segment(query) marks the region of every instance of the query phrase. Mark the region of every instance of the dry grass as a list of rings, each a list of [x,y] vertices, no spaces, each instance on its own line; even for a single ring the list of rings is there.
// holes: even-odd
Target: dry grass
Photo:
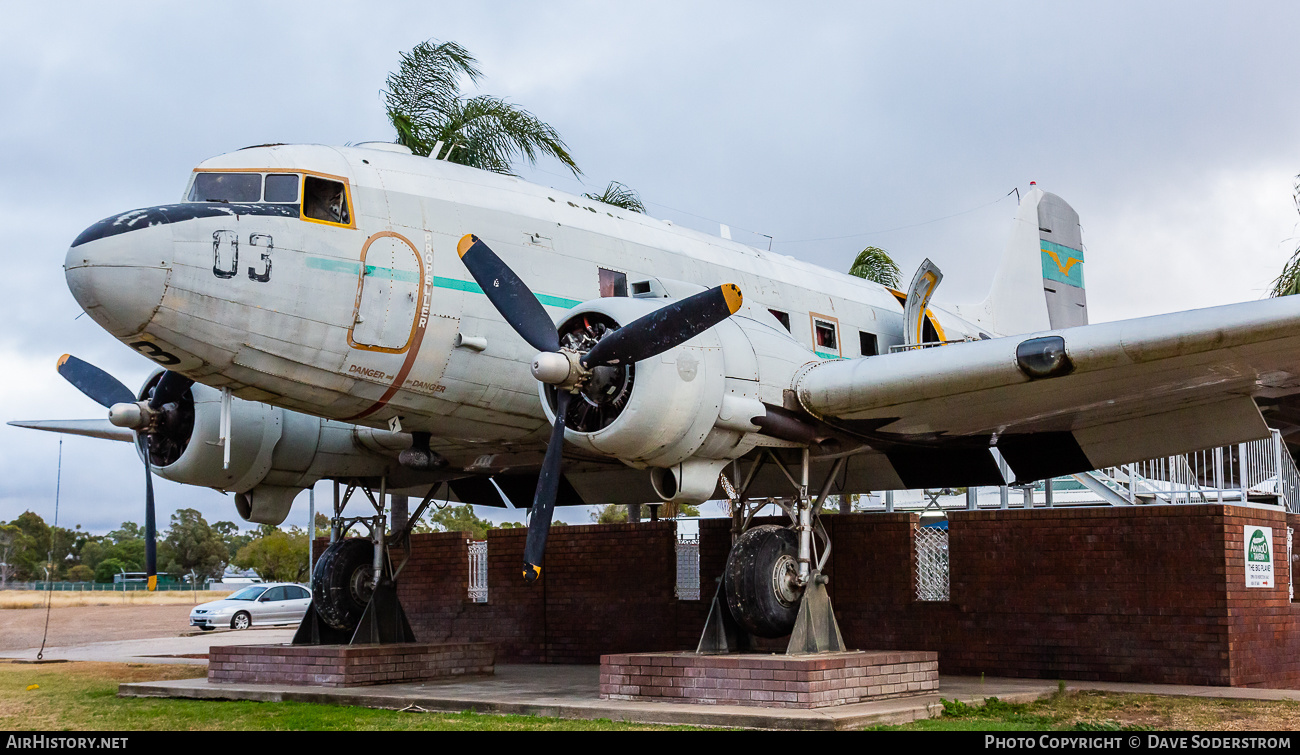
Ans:
[[[54,608],[78,606],[124,605],[189,605],[222,599],[230,595],[231,591],[169,591],[151,592],[141,590],[123,592],[101,591],[55,591],[47,594]],[[45,608],[47,592],[31,590],[7,590],[0,593],[0,609],[16,609]]]

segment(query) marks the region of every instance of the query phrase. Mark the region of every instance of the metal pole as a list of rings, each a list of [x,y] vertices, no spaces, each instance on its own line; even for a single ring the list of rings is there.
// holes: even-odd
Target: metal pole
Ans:
[[[806,446],[802,449],[801,466],[801,471],[798,506],[798,527],[799,535],[798,558],[798,568],[799,580],[801,584],[807,584],[811,570],[811,538],[812,534],[811,515],[811,503],[808,492],[810,469],[810,452]]]
[[[978,488],[973,486],[966,489],[966,509],[970,511],[978,510]]]
[[[315,525],[315,517],[314,484],[309,490],[309,512],[308,535],[308,571],[309,579],[313,570],[314,540],[316,536]]]
[[[894,494],[894,490],[887,490],[884,494],[886,512],[893,513],[895,509]]]
[[[1238,468],[1238,480],[1240,491],[1242,505],[1247,504],[1247,491],[1248,483],[1246,477],[1246,472],[1247,468],[1246,461],[1246,444],[1241,442],[1238,446],[1238,457],[1239,461]]]
[[[1044,481],[1045,489],[1045,506],[1049,508],[1053,507],[1053,489],[1052,487],[1053,479],[1049,478]]]

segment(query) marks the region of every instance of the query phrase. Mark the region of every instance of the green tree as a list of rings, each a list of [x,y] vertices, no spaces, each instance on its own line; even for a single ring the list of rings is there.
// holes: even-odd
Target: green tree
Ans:
[[[581,173],[555,129],[528,112],[499,98],[483,95],[468,97],[461,93],[461,83],[464,78],[475,84],[483,77],[475,58],[455,42],[435,43],[428,40],[415,46],[410,52],[402,53],[398,71],[389,74],[384,93],[387,115],[397,134],[396,142],[405,145],[416,154],[428,156],[439,142],[444,142],[448,161],[510,175],[512,162],[521,157],[533,165],[539,155],[550,155],[570,169],[575,176]]]
[[[227,551],[226,563],[233,563],[237,553],[254,539],[254,535],[250,533],[241,533],[237,525],[228,521],[220,521],[211,525],[212,530],[218,535],[226,547]]]
[[[1292,295],[1300,293],[1300,247],[1299,245],[1273,284],[1269,295],[1275,297]],[[1300,175],[1296,175],[1293,187],[1293,201],[1299,213],[1300,211]]]
[[[850,275],[869,280],[894,289],[899,288],[901,271],[886,251],[875,246],[868,246],[857,255],[849,271]]]
[[[307,577],[307,539],[305,531],[295,527],[288,531],[275,528],[248,543],[237,554],[233,563],[243,569],[253,568],[265,581],[280,581],[301,582]]]
[[[93,581],[95,577],[95,571],[81,563],[69,568],[67,575],[67,580],[75,582],[86,582]]]
[[[494,527],[491,522],[476,515],[472,505],[468,504],[457,506],[452,505],[434,511],[426,517],[427,521],[422,521],[414,528],[414,532],[469,532],[472,540],[482,540],[486,538],[486,532]]]
[[[9,579],[16,575],[17,568],[14,559],[19,548],[22,532],[16,525],[8,524],[0,524],[0,590],[6,586]]]
[[[607,504],[598,511],[591,514],[592,522],[599,524],[622,523],[627,522],[628,514],[628,506],[624,504]],[[671,519],[679,516],[696,517],[700,516],[700,511],[697,505],[665,503],[659,505],[660,509],[658,514],[661,519]],[[647,520],[650,516],[643,505],[642,512],[642,520]]]
[[[113,582],[114,576],[115,575],[125,571],[135,571],[136,567],[127,564],[117,559],[111,557],[100,561],[94,571],[95,581],[103,583]]]
[[[582,195],[586,198],[631,211],[644,214],[646,210],[639,196],[636,192],[625,185],[615,181],[610,181],[606,188],[599,194],[586,193]]]
[[[171,517],[170,525],[159,545],[159,556],[160,570],[177,575],[186,575],[192,571],[201,577],[219,577],[229,557],[228,549],[220,534],[211,527],[196,509],[178,509]]]

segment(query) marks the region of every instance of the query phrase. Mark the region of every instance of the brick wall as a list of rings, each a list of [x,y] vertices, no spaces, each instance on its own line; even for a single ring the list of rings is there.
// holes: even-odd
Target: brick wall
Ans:
[[[1289,566],[1285,559],[1287,514],[1234,506],[1200,505],[950,513],[951,598],[942,604],[914,600],[913,514],[829,515],[823,518],[834,544],[828,565],[829,589],[847,646],[859,650],[937,650],[942,673],[1248,686],[1300,687],[1300,613],[1288,600]],[[596,663],[601,654],[690,650],[695,648],[730,545],[729,520],[700,521],[701,601],[675,599],[675,526],[672,522],[554,528],[541,581],[530,585],[521,579],[524,530],[489,531],[489,603],[476,605],[467,600],[467,542],[462,532],[411,536],[412,557],[399,583],[399,593],[419,641],[491,641],[501,662]],[[1245,589],[1242,533],[1245,523],[1273,527],[1277,588]],[[784,650],[784,641],[767,641],[761,649]]]

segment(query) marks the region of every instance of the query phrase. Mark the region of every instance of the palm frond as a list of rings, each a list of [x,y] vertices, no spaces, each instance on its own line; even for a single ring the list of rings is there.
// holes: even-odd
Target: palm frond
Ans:
[[[873,246],[869,246],[861,251],[857,256],[848,273],[895,289],[899,288],[901,271],[885,250]]]
[[[469,52],[455,42],[434,43],[427,41],[417,45],[408,53],[402,53],[398,71],[389,74],[383,94],[391,121],[395,114],[404,114],[417,129],[435,124],[442,119],[442,115],[460,96],[460,83],[462,75],[476,83],[482,76],[475,59]]]
[[[610,181],[601,194],[588,193],[581,195],[586,198],[631,211],[644,214],[646,210],[637,193],[625,185],[615,181]]]
[[[1298,247],[1284,267],[1282,273],[1274,280],[1269,296],[1276,297],[1294,295],[1300,292],[1300,247]],[[1293,200],[1299,213],[1300,211],[1300,175],[1296,175],[1293,185]]]
[[[559,160],[576,175],[582,174],[555,129],[536,118],[529,112],[502,99],[489,96],[479,96],[458,102],[439,131],[439,137],[462,146],[447,159],[453,162],[511,175],[511,166],[516,158],[522,158],[532,165],[543,154]]]

